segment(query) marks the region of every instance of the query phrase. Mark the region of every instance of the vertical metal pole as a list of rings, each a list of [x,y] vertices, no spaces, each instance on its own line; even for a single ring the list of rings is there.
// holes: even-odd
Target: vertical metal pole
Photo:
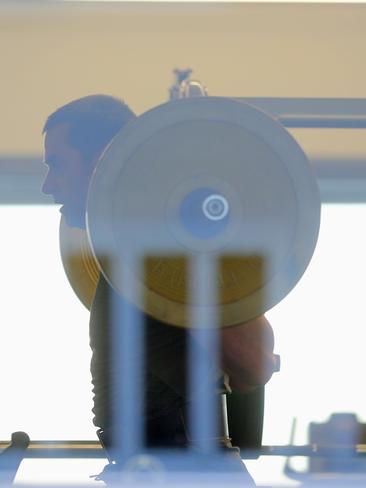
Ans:
[[[218,372],[218,320],[215,308],[217,289],[215,276],[216,264],[211,255],[201,254],[191,259],[190,280],[190,289],[192,306],[190,316],[192,327],[189,344],[189,363],[190,408],[189,413],[191,437],[194,444],[202,453],[213,453],[217,448],[218,426],[217,418],[218,394],[217,390]]]
[[[144,324],[142,320],[143,316],[136,307],[121,299],[117,294],[113,294],[112,314],[113,322],[112,348],[114,356],[113,365],[113,391],[115,399],[116,410],[115,414],[117,455],[119,460],[126,459],[140,451],[144,442],[144,426],[142,421],[144,414],[143,384],[144,380]],[[128,278],[127,267],[137,276],[140,263],[135,255],[126,254],[122,260],[117,260],[124,264],[116,272],[121,273],[124,290],[129,291],[126,295],[131,295],[138,297],[139,291],[136,280]]]

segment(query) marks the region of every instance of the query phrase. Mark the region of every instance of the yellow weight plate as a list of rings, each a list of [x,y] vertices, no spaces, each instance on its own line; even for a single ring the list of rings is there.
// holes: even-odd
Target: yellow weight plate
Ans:
[[[117,135],[97,165],[88,191],[87,224],[89,238],[100,268],[111,285],[121,294],[160,320],[180,326],[191,326],[191,310],[206,307],[219,315],[221,327],[239,324],[264,313],[283,298],[293,288],[304,272],[314,251],[320,223],[320,200],[316,181],[305,155],[291,135],[275,120],[257,108],[234,100],[216,97],[177,100],[157,107],[140,116]],[[207,285],[213,292],[211,303],[201,303],[202,296],[194,291],[196,280],[208,280]],[[212,261],[213,271],[206,275],[195,275],[199,257]]]
[[[86,230],[81,229],[68,226],[64,218],[65,217],[61,217],[59,233],[60,249],[61,257],[64,269],[70,284],[78,297],[88,310],[90,310],[94,295],[100,272],[98,264],[93,256],[91,248],[88,241]]]

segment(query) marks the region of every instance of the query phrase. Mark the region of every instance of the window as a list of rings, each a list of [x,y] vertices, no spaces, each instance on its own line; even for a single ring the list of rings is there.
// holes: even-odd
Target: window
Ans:
[[[364,408],[364,353],[366,334],[364,305],[365,295],[364,277],[366,273],[366,204],[323,204],[319,240],[312,260],[302,279],[287,297],[267,314],[275,330],[276,350],[281,356],[281,372],[274,375],[266,388],[266,401],[263,445],[289,444],[293,417],[297,419],[295,443],[304,445],[307,441],[307,429],[310,422],[325,422],[333,412],[355,412],[361,421],[366,421],[366,412]],[[248,463],[259,484],[278,482],[284,482],[284,477],[280,474],[284,461],[277,458],[263,458]]]
[[[58,250],[58,235],[59,215],[55,206],[23,206],[0,206],[0,218],[2,225],[2,238],[0,244],[2,276],[0,287],[2,297],[0,355],[2,378],[2,398],[0,439],[8,439],[12,431],[24,430],[33,439],[90,439],[96,437],[91,421],[91,391],[89,367],[88,326],[88,312],[74,294],[64,274]]]
[[[0,206],[3,233],[0,248],[2,258],[1,311],[1,332],[2,408],[1,439],[8,439],[12,431],[25,430],[32,439],[96,439],[95,430],[92,424],[88,334],[88,312],[78,301],[64,275],[58,251],[58,232],[59,214],[54,206]],[[363,316],[366,236],[366,204],[323,204],[321,230],[316,251],[308,269],[298,284],[287,297],[267,314],[275,330],[277,352],[281,354],[282,363],[281,372],[274,375],[266,390],[266,406],[263,444],[275,445],[288,443],[293,416],[299,421],[295,443],[307,443],[306,432],[309,421],[324,421],[334,412],[357,412],[361,421],[365,416],[362,406],[364,371],[364,348],[366,332]],[[284,459],[262,458],[246,462],[258,483],[286,482],[281,474]],[[77,463],[73,460],[57,460],[51,469],[65,474],[63,480],[71,482],[73,473],[77,476],[93,474],[104,461],[100,460]],[[22,474],[35,483],[37,472],[52,479],[52,473],[47,471],[50,461],[25,460],[17,478],[22,481]],[[45,463],[41,471],[37,468],[41,462]]]

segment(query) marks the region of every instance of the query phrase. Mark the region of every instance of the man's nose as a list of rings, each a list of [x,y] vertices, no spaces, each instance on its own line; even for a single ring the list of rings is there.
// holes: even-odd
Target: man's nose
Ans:
[[[41,191],[45,194],[49,195],[53,195],[55,188],[55,183],[54,179],[50,170],[48,170],[48,171],[45,178],[41,188]]]

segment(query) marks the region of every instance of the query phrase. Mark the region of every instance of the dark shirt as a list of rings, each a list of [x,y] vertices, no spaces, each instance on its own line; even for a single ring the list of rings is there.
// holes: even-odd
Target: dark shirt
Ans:
[[[147,419],[153,419],[170,413],[185,406],[188,400],[188,388],[187,384],[188,370],[186,366],[189,330],[183,328],[167,325],[137,310],[141,315],[145,331],[145,356],[144,360],[145,396],[145,415]],[[90,344],[92,351],[91,369],[94,398],[94,425],[104,428],[109,428],[113,423],[113,394],[111,386],[112,377],[118,379],[119,373],[113,366],[112,355],[111,321],[112,300],[119,300],[119,305],[123,307],[134,307],[124,299],[117,295],[101,275],[97,288],[90,315]],[[213,367],[212,380],[214,385],[222,389],[222,381],[221,372]]]

